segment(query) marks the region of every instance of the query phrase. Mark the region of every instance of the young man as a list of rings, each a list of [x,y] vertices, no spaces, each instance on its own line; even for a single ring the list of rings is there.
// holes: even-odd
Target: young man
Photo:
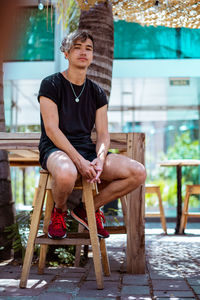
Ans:
[[[91,63],[93,58],[93,50],[94,44],[93,37],[86,31],[77,31],[72,33],[62,41],[61,49],[69,63],[68,69],[60,73],[53,74],[42,81],[39,92],[38,99],[40,103],[41,119],[41,129],[42,133],[39,147],[40,153],[40,162],[42,167],[50,172],[52,176],[52,192],[55,205],[52,215],[48,231],[48,237],[58,239],[66,237],[67,199],[73,189],[77,176],[78,172],[90,182],[96,182],[100,183],[102,178],[110,183],[94,198],[95,205],[98,236],[105,238],[110,234],[104,229],[103,224],[104,217],[99,208],[109,202],[132,191],[144,182],[146,175],[145,170],[143,165],[124,156],[116,154],[111,154],[107,155],[110,142],[108,130],[107,111],[107,100],[104,91],[95,83],[86,77],[87,69]],[[71,216],[88,228],[86,213],[84,208],[81,204],[71,212]],[[93,144],[90,137],[94,124],[96,129],[97,137],[96,145]]]

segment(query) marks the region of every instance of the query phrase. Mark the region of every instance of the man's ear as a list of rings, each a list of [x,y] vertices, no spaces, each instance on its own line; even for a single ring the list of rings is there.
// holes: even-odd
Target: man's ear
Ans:
[[[65,53],[64,51],[65,59],[68,59],[69,52],[66,51]]]

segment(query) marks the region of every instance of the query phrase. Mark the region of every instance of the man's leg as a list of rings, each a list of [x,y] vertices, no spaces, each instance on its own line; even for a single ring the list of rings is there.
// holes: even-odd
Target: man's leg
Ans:
[[[101,189],[101,184],[99,185],[100,193],[94,197],[94,202],[96,214],[98,236],[104,238],[109,237],[109,234],[103,226],[103,222],[105,222],[105,219],[102,213],[99,209],[100,207],[121,196],[126,194],[135,189],[141,184],[145,181],[146,175],[145,169],[143,165],[131,159],[121,155],[115,154],[109,154],[106,159],[103,171],[100,178],[110,182],[105,188]],[[71,212],[72,217],[74,218],[88,229],[87,218],[86,213],[84,208],[80,205]]]
[[[77,177],[77,171],[75,166],[71,160],[64,152],[60,151],[55,151],[48,156],[47,163],[47,170],[51,173],[52,177],[52,189],[53,199],[55,203],[55,206],[52,212],[51,216],[51,220],[48,229],[48,236],[53,239],[61,239],[67,237],[66,217],[67,219],[67,206],[66,202],[68,197],[72,191]]]
[[[110,182],[104,189],[100,190],[99,194],[95,196],[95,208],[96,210],[102,206],[122,196],[127,194],[135,189],[145,181],[146,177],[146,172],[144,166],[140,163],[129,158],[125,156],[117,154],[109,154],[106,159],[103,171],[100,177],[102,179]]]
[[[66,211],[67,210],[67,206],[66,201],[68,197],[71,193],[73,189],[75,182],[77,178],[77,170],[74,164],[71,159],[67,156],[67,154],[61,151],[56,151],[52,153],[51,153],[47,160],[47,168],[50,173],[51,173],[52,177],[52,190],[53,198],[55,203],[55,207],[59,209],[62,209],[62,211]]]

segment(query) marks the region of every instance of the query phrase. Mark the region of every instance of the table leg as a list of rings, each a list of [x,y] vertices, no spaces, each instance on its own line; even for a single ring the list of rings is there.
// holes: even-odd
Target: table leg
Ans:
[[[177,214],[176,223],[175,234],[179,234],[180,223],[181,219],[182,211],[182,166],[178,165],[177,168]]]

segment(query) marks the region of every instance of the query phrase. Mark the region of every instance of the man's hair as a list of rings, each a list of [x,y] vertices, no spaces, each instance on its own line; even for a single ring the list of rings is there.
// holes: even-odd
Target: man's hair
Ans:
[[[78,30],[71,33],[63,39],[63,40],[61,44],[60,50],[63,52],[68,52],[78,39],[79,40],[82,42],[84,42],[88,39],[90,39],[93,43],[94,46],[94,40],[92,35],[86,30]]]

